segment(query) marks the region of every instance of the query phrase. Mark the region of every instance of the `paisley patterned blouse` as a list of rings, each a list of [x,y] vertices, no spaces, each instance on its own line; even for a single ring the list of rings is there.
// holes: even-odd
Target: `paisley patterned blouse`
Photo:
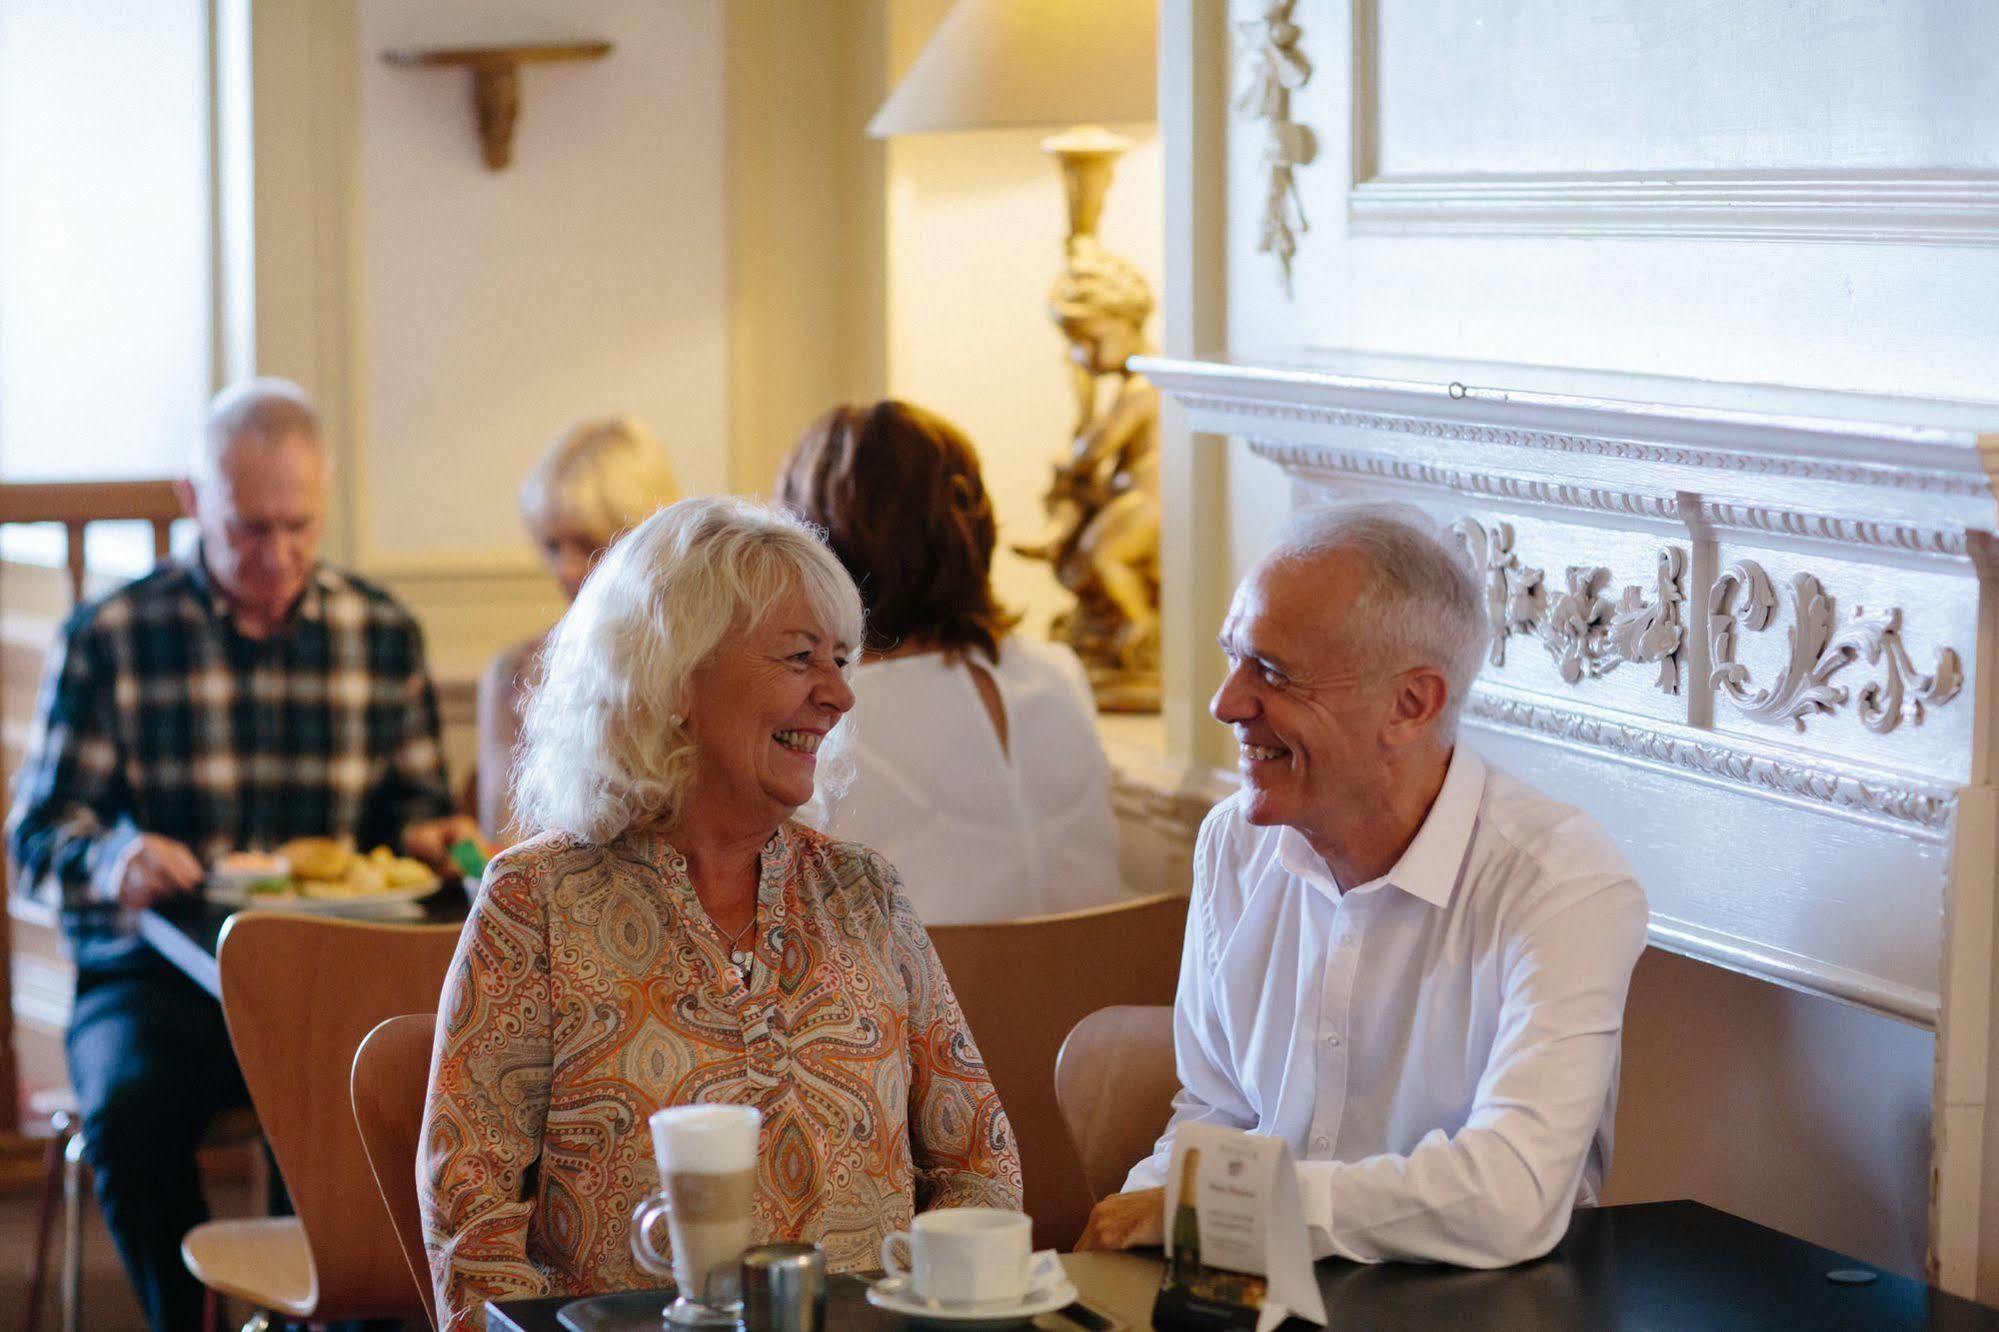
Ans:
[[[697,899],[683,858],[660,834],[636,830],[603,847],[549,834],[507,851],[491,865],[444,987],[418,1169],[424,1238],[446,1329],[482,1327],[484,1301],[653,1286],[628,1253],[629,1218],[639,1201],[659,1186],[646,1118],[661,1105],[706,1102],[757,1104],[763,1115],[754,1210],[758,1240],[818,1241],[833,1269],[874,1267],[880,1239],[923,1209],[963,1204],[1019,1209],[1023,1190],[1015,1139],[940,964],[891,867],[876,853],[787,822],[761,851],[757,947],[746,984]]]

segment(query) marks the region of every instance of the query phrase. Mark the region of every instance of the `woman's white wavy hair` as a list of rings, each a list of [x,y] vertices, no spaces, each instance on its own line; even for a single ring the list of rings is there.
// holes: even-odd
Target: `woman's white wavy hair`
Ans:
[[[525,832],[560,831],[601,845],[637,825],[673,823],[696,765],[695,744],[682,715],[690,676],[730,634],[752,630],[793,589],[801,590],[821,621],[857,655],[863,627],[862,603],[853,581],[813,527],[783,510],[734,497],[684,499],[653,514],[611,545],[550,637],[525,713],[513,794],[517,822]],[[852,767],[845,725],[835,727],[819,753],[818,784],[834,794],[846,783]]]

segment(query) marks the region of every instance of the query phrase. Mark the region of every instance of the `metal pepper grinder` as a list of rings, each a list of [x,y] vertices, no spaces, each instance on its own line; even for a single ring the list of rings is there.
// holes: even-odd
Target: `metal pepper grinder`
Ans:
[[[748,1332],[824,1332],[826,1311],[827,1285],[824,1255],[816,1245],[793,1243],[772,1243],[752,1247],[744,1252],[741,1262],[744,1324]]]

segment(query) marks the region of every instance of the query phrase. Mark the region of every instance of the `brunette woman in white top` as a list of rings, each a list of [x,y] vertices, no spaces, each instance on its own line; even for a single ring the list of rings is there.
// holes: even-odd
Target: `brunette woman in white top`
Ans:
[[[1093,704],[1084,667],[1067,647],[1026,640],[1011,631],[1018,618],[996,604],[989,578],[997,529],[972,444],[947,421],[905,402],[836,407],[811,425],[795,446],[779,482],[778,498],[824,529],[830,546],[855,579],[866,605],[868,655],[851,680],[858,700],[848,720],[858,769],[850,787],[806,811],[832,835],[872,845],[901,870],[907,895],[927,925],[1005,920],[1106,904],[1123,896],[1110,795],[1110,768],[1097,739]]]

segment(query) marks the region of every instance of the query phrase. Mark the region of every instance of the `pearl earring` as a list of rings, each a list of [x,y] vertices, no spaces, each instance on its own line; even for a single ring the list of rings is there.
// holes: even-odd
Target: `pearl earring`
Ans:
[[[669,717],[670,724],[676,729],[684,727],[685,723],[685,718],[680,714],[676,713],[672,713]]]

